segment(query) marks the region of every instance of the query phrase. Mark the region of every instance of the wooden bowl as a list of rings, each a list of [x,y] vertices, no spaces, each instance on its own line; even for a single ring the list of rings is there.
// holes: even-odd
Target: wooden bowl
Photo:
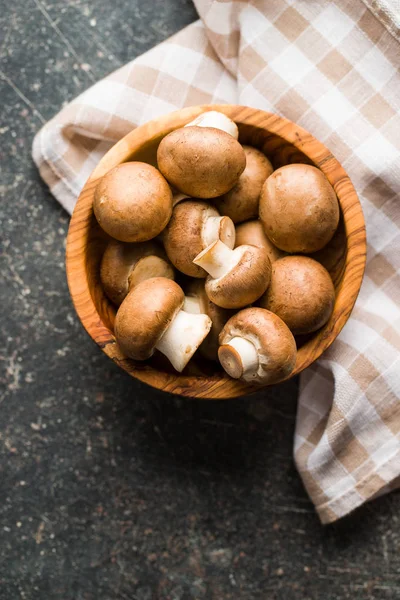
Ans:
[[[297,375],[316,360],[334,341],[349,317],[361,285],[366,259],[366,244],[365,225],[361,206],[354,188],[347,174],[327,148],[299,126],[277,115],[247,107],[231,105],[189,107],[154,120],[134,130],[109,150],[92,173],[79,198],[71,220],[67,242],[66,266],[70,292],[77,313],[90,336],[110,358],[134,377],[154,387],[171,393],[194,398],[223,399],[245,395],[260,389],[260,387],[229,378],[217,364],[207,362],[196,356],[181,375],[176,373],[165,358],[159,355],[144,363],[136,362],[124,356],[113,335],[113,326],[116,310],[104,294],[100,283],[99,268],[101,257],[108,238],[98,225],[93,212],[93,194],[99,179],[112,168],[125,161],[138,160],[156,165],[156,150],[161,139],[171,131],[182,126],[206,110],[219,110],[235,121],[239,128],[241,142],[259,148],[270,158],[275,168],[290,163],[309,163],[321,169],[335,189],[341,207],[341,220],[338,230],[330,244],[315,255],[329,270],[336,288],[336,299],[333,313],[328,323],[312,336],[298,338],[298,351],[296,365],[291,376]]]

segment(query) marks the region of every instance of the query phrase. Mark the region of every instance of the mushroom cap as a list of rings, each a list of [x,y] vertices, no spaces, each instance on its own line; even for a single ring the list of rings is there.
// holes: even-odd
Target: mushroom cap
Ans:
[[[205,287],[207,295],[211,301],[222,308],[231,309],[241,308],[254,302],[263,294],[269,285],[271,273],[271,265],[266,249],[248,245],[243,245],[232,251],[238,256],[238,262],[233,266],[229,272],[222,276],[214,279],[210,276],[207,277]]]
[[[246,158],[242,147],[238,141],[229,134],[216,128],[206,127],[187,126],[173,131],[163,138],[159,145],[157,153],[158,166],[161,172],[169,182],[182,192],[192,197],[205,198],[214,198],[229,191],[237,182],[246,165]]]
[[[221,214],[229,216],[236,223],[242,222],[251,219],[257,218],[259,213],[259,200],[262,187],[266,179],[273,171],[273,166],[265,155],[260,151],[250,146],[242,146],[246,156],[246,167],[233,188],[225,194],[214,200],[214,202]]]
[[[251,245],[265,248],[268,254],[271,263],[285,255],[285,253],[273,245],[273,244],[266,235],[260,220],[252,220],[240,224],[235,228],[236,234],[235,247],[242,245]]]
[[[199,301],[199,312],[208,315],[212,322],[211,330],[203,342],[199,349],[202,355],[209,360],[218,360],[218,348],[219,344],[218,339],[221,331],[225,324],[232,315],[232,311],[223,308],[218,306],[209,299],[206,293],[204,280],[196,279],[198,280],[191,280],[186,290],[186,297],[194,296]]]
[[[253,343],[257,351],[259,359],[259,367],[257,373],[250,380],[256,383],[265,384],[275,383],[289,376],[295,367],[297,349],[294,338],[286,324],[275,314],[262,308],[252,307],[240,311],[227,322],[220,334],[219,339],[220,346],[219,353],[220,361],[224,362],[224,354],[230,352],[229,348],[223,347],[236,337],[242,337]]]
[[[266,292],[260,300],[260,306],[277,314],[288,326],[294,334],[302,334],[314,332],[324,325],[328,320],[333,310],[335,298],[335,289],[328,271],[318,262],[308,257],[302,256],[288,256],[275,261],[272,266],[271,282]]]
[[[126,162],[115,167],[102,177],[95,190],[93,207],[96,218],[103,230],[107,232],[111,237],[124,242],[138,242],[150,240],[155,237],[164,229],[170,218],[172,210],[172,193],[166,180],[156,168],[146,163],[138,162]]]
[[[130,288],[144,280],[153,277],[166,277],[174,280],[174,269],[169,263],[163,248],[153,241],[138,243],[126,243],[115,240],[110,240],[103,254],[100,271],[101,282],[105,293],[112,302],[119,306],[129,292]]]
[[[259,208],[261,221],[267,235],[276,246],[282,250],[292,253],[309,253],[319,250],[329,242],[338,226],[339,218],[339,207],[336,195],[332,187],[322,171],[313,166],[304,164],[290,164],[282,167],[273,172],[264,183],[261,194]]]
[[[184,293],[178,284],[171,280],[163,277],[158,277],[145,280],[131,290],[122,303],[116,315],[114,330],[116,339],[124,354],[136,360],[145,360],[153,354],[154,348],[183,304],[184,300]]]
[[[208,218],[220,217],[218,211],[211,205],[205,202],[197,200],[183,200],[174,207],[171,218],[163,234],[164,245],[168,258],[177,269],[186,275],[197,278],[204,278],[208,275],[205,270],[199,266],[194,264],[193,260],[208,244],[202,235],[204,226]],[[232,249],[234,243],[234,227],[232,221],[226,216],[220,223],[218,233],[220,239]]]

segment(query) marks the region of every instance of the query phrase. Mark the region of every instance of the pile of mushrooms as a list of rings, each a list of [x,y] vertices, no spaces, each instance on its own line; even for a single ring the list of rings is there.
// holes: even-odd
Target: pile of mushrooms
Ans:
[[[140,361],[149,359],[155,351],[164,354],[176,371],[182,372],[196,352],[208,361],[218,361],[229,377],[261,385],[275,383],[288,377],[294,369],[297,350],[295,336],[313,333],[327,323],[333,311],[335,291],[329,272],[316,260],[308,255],[322,249],[332,239],[339,222],[339,207],[335,192],[323,173],[315,167],[304,164],[289,164],[275,170],[261,150],[240,144],[238,126],[221,112],[209,111],[162,138],[157,151],[158,169],[143,162],[126,162],[109,171],[96,186],[94,200],[94,215],[110,239],[101,260],[100,276],[104,292],[117,309],[114,331],[117,342],[127,357]]]

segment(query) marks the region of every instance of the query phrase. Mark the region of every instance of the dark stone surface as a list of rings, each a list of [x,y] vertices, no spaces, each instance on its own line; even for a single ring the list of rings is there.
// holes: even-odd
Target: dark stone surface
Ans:
[[[69,299],[64,272],[64,242],[69,219],[43,186],[30,159],[31,140],[41,123],[92,82],[197,18],[190,0],[62,2],[16,0],[11,3],[1,2],[0,23],[2,33],[1,56],[1,257],[0,526],[0,600],[188,600],[319,599],[391,599],[400,598],[399,494],[376,501],[335,526],[322,529],[293,466],[292,455],[296,381],[248,400],[221,403],[191,402],[161,395],[130,379],[107,359],[86,336],[75,315]]]

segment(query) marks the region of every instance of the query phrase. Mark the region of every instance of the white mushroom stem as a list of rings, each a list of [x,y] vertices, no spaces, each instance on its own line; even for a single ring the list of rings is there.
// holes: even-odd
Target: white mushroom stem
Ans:
[[[219,239],[232,249],[235,244],[235,227],[233,221],[228,217],[224,216],[208,217],[203,225],[202,236],[205,246],[208,246]]]
[[[217,240],[196,256],[193,263],[203,268],[206,272],[210,274],[212,278],[217,279],[225,275],[236,266],[240,259],[242,254],[239,248],[235,250],[231,250],[228,246],[219,240]]]
[[[209,111],[203,113],[196,118],[185,126],[191,126],[210,127],[219,129],[226,132],[236,139],[238,139],[239,135],[238,128],[236,124],[228,117],[224,114],[217,111]]]
[[[193,314],[180,310],[175,317],[155,347],[157,349],[167,357],[176,371],[181,372],[185,367],[210,330],[212,323],[210,318],[204,314]]]
[[[219,348],[218,354],[221,365],[228,375],[236,379],[241,378],[248,380],[256,375],[259,365],[259,359],[257,350],[254,344],[250,341],[242,337],[237,336],[232,338],[230,341]]]
[[[185,296],[183,307],[183,311],[193,314],[201,314],[201,311],[200,300],[198,296],[190,295],[192,296]]]

